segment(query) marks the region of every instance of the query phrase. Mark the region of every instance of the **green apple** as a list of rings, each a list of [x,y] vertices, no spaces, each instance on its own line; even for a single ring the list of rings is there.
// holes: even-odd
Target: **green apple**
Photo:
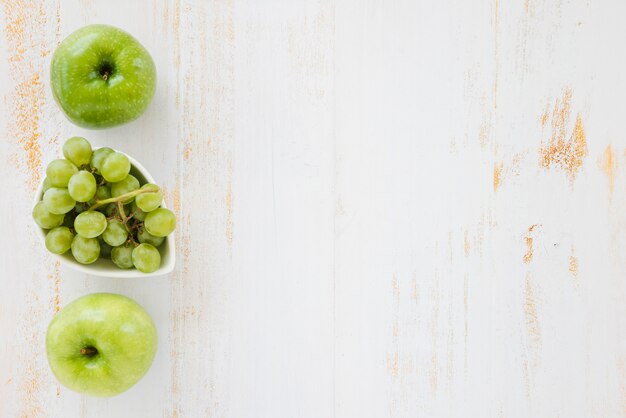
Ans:
[[[46,343],[48,361],[55,376],[66,387],[77,392],[98,397],[108,397],[117,395],[129,389],[143,377],[150,367],[156,352],[157,344],[157,333],[153,322],[145,310],[134,301],[122,295],[106,293],[96,293],[84,296],[72,302],[56,315],[48,327]]]
[[[146,110],[154,95],[156,83],[156,72],[155,65],[149,53],[138,41],[125,31],[107,25],[97,24],[83,27],[74,32],[61,42],[53,56],[51,66],[51,84],[54,97],[69,119],[76,124],[86,128],[97,129],[111,127],[129,122],[137,118]]]

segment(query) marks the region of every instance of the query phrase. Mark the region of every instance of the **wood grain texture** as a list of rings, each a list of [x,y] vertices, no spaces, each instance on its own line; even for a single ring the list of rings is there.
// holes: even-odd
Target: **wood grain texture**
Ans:
[[[0,245],[0,417],[554,417],[626,417],[626,136],[622,104],[626,95],[626,53],[622,45],[626,4],[616,1],[597,2],[549,0],[428,2],[367,0],[244,1],[240,0],[42,1],[0,0],[0,98],[0,191],[5,200],[0,209],[4,225]],[[103,279],[74,272],[54,262],[38,240],[30,214],[31,196],[48,162],[58,156],[63,139],[82,134],[95,144],[116,147],[139,159],[165,189],[167,202],[178,214],[176,271],[166,277],[138,280]],[[83,294],[100,291],[124,293],[145,306],[157,324],[160,341],[156,361],[146,377],[127,393],[112,399],[90,399],[68,391],[56,382],[46,364],[44,338],[48,322],[63,306]],[[156,98],[146,114],[130,125],[103,131],[87,131],[69,124],[52,100],[48,78],[50,55],[65,36],[88,23],[108,23],[130,30],[152,53],[159,71]]]

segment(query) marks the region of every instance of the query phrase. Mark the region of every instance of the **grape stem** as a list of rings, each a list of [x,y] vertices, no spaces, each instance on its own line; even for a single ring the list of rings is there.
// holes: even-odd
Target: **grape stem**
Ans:
[[[142,188],[117,196],[102,200],[97,200],[96,203],[91,206],[88,210],[94,210],[105,205],[112,203],[122,202],[128,199],[133,198],[138,195],[145,193],[154,193],[159,191],[159,188],[155,186],[148,187]]]
[[[126,215],[124,210],[124,206],[122,201],[118,201],[117,203],[118,209],[121,219],[124,224],[126,224],[129,218]]]

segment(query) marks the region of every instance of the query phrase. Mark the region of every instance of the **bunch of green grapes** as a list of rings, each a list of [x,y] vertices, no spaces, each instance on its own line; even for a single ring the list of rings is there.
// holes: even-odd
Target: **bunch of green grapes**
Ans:
[[[116,266],[123,269],[134,268],[146,273],[156,271],[161,263],[161,256],[158,249],[168,235],[174,231],[176,222],[174,212],[161,207],[163,196],[158,186],[149,183],[141,185],[138,179],[130,174],[131,164],[126,155],[105,147],[93,151],[90,143],[82,137],[72,137],[63,144],[64,159],[53,160],[47,167],[43,188],[43,199],[34,206],[32,215],[36,223],[42,228],[47,230],[45,244],[50,253],[63,254],[69,250],[78,263],[91,264],[101,257],[110,258]]]

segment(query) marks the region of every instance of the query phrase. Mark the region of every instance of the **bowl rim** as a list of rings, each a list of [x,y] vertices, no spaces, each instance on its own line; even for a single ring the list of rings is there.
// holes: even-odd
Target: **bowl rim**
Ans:
[[[167,236],[163,244],[166,248],[168,253],[167,263],[161,265],[156,271],[149,273],[144,273],[134,269],[120,269],[114,266],[111,261],[112,269],[101,269],[82,264],[72,259],[69,259],[57,254],[52,253],[46,250],[46,252],[65,265],[76,271],[83,273],[101,277],[120,278],[141,278],[165,275],[170,273],[174,270],[176,258],[175,245],[175,234],[173,233]],[[111,148],[115,151],[126,155],[132,166],[150,183],[157,184],[155,180],[143,165],[131,156],[124,152]],[[44,176],[36,189],[33,201],[33,207],[43,199],[43,184],[46,176]],[[45,242],[46,230],[35,224],[37,232],[45,246]],[[167,208],[164,199],[160,207]],[[93,151],[105,147],[92,147]]]

